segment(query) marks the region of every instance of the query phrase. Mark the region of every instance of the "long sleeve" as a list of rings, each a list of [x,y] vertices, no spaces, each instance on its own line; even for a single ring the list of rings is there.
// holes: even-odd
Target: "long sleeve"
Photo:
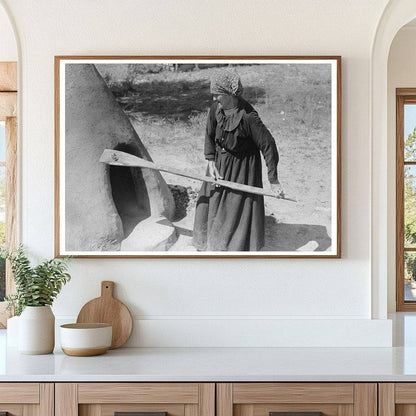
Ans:
[[[205,137],[204,155],[206,160],[215,160],[215,142],[216,120],[215,115],[217,106],[215,102],[211,107],[208,115],[206,128]]]
[[[260,150],[265,160],[268,172],[268,179],[271,184],[279,183],[278,182],[277,166],[279,161],[279,156],[275,141],[272,135],[261,120],[256,111],[249,113],[248,117],[249,127],[251,132],[252,138],[254,142]]]

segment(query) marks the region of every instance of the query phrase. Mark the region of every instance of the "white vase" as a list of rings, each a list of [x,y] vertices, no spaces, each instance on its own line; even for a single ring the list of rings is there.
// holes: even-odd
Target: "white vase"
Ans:
[[[55,337],[54,331],[55,327],[55,318],[50,306],[27,306],[25,308],[20,316],[19,323],[19,352],[23,354],[48,354],[53,352]]]
[[[7,331],[6,335],[7,341],[7,346],[10,347],[18,347],[19,343],[19,322],[20,318],[19,316],[15,316],[7,319]]]

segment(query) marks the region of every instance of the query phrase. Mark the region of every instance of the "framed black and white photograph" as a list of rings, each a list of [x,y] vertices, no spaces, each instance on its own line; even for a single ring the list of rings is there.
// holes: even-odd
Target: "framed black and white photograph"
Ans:
[[[56,140],[55,253],[57,257],[71,255],[81,257],[280,257],[340,258],[341,254],[340,181],[341,148],[341,57],[108,57],[56,56],[55,61],[55,122]]]

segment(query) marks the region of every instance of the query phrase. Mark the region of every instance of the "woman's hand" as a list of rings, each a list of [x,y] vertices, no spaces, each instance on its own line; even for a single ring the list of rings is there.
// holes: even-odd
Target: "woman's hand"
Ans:
[[[219,172],[216,166],[215,165],[215,161],[208,161],[208,170],[209,174],[214,180],[221,179],[222,179],[222,177]]]
[[[279,183],[275,184],[270,184],[270,188],[273,195],[277,198],[284,198],[285,195],[284,190],[281,184]]]

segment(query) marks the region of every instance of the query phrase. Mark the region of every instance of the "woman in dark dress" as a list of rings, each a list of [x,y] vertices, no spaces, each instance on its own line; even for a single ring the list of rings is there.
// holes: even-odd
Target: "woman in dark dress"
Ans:
[[[274,138],[262,122],[258,114],[250,104],[241,97],[243,89],[240,78],[236,71],[228,68],[218,72],[211,80],[211,90],[214,100],[208,115],[205,140],[205,157],[208,161],[207,173],[212,177],[263,188],[262,177],[261,152],[265,160],[272,192],[278,197],[285,195],[279,182],[277,165],[279,157]],[[198,250],[219,251],[259,251],[264,245],[264,229],[265,213],[263,196],[238,191],[204,182],[199,193],[195,215],[193,243]]]

